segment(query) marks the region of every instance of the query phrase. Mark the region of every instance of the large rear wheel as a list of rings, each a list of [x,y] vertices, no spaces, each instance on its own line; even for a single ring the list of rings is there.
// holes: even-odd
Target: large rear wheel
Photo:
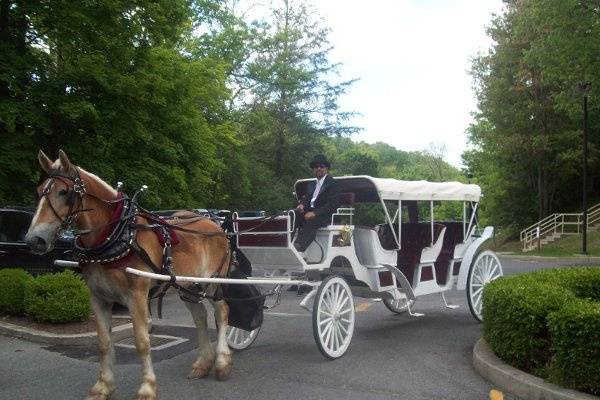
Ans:
[[[318,348],[323,355],[330,359],[336,359],[344,355],[352,339],[355,321],[355,314],[354,303],[351,289],[343,278],[337,275],[330,275],[320,285],[314,300],[312,317],[313,319],[313,334]]]
[[[475,319],[481,322],[483,319],[482,311],[483,301],[482,296],[484,287],[490,282],[502,276],[503,274],[501,263],[494,251],[486,250],[478,255],[470,268],[467,279],[467,299],[470,310]]]

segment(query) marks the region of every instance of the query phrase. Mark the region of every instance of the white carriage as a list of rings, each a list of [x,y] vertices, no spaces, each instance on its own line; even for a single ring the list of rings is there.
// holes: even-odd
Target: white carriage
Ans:
[[[328,358],[334,359],[343,355],[349,346],[353,333],[355,318],[353,296],[381,299],[392,312],[421,316],[410,309],[418,296],[439,292],[445,305],[451,309],[457,306],[448,305],[443,293],[455,287],[460,290],[466,289],[468,304],[474,317],[481,322],[482,292],[484,285],[502,275],[502,268],[498,258],[491,250],[481,251],[482,244],[493,235],[493,227],[487,227],[481,231],[477,226],[477,208],[481,193],[480,186],[455,182],[438,183],[375,178],[368,176],[346,176],[335,178],[340,188],[342,205],[332,217],[331,224],[318,230],[316,238],[304,253],[298,253],[293,244],[294,213],[268,220],[253,218],[235,218],[238,246],[252,264],[254,270],[264,270],[284,273],[290,281],[312,286],[312,290],[302,299],[300,305],[312,311],[314,337],[320,351]],[[381,205],[385,219],[384,223],[367,226],[354,224],[355,203],[376,203]],[[446,201],[462,202],[462,221],[436,221],[434,219],[434,203]],[[245,348],[253,342],[257,332],[241,332],[234,328],[230,333],[230,344],[235,348]],[[306,195],[310,183],[313,179],[296,181],[295,192],[298,198]],[[431,218],[426,222],[416,221],[415,210],[424,206],[427,202]],[[395,208],[393,215],[389,210]]]

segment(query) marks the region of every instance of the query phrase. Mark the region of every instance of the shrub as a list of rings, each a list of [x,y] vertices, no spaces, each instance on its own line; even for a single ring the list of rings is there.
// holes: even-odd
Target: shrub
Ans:
[[[33,278],[27,272],[21,269],[4,269],[0,271],[0,312],[16,315],[22,315],[24,310],[24,294],[25,282]]]
[[[594,394],[600,394],[600,302],[581,301],[569,304],[557,311],[550,313],[548,319],[552,342],[552,351],[554,355],[549,370],[549,376],[552,381],[567,387],[576,388]]]
[[[573,294],[550,283],[533,279],[524,275],[514,277],[499,279],[486,286],[483,296],[484,325],[483,330],[485,339],[499,357],[515,367],[538,374],[543,374],[551,359],[550,344],[550,337],[546,319],[549,312],[559,309],[564,303],[575,299]]]
[[[486,286],[483,293],[484,337],[496,354],[509,364],[568,387],[593,393],[600,393],[600,308],[600,268],[571,268],[546,270],[499,279]]]
[[[60,273],[41,275],[27,282],[25,289],[25,314],[34,319],[40,321],[59,323],[65,322],[84,321],[90,318],[91,311],[89,301],[90,297],[89,290],[79,275],[77,275],[71,271],[65,271]]]

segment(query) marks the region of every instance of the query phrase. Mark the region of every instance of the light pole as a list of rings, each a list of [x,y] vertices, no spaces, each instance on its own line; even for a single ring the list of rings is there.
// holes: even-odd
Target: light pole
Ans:
[[[583,223],[582,232],[582,254],[587,254],[587,147],[588,125],[588,100],[587,93],[584,93],[583,100],[583,164],[582,168],[583,182],[583,205],[583,218],[582,225]]]

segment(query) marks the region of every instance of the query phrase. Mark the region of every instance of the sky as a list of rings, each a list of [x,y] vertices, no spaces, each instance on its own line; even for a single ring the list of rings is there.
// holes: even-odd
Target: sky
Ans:
[[[329,40],[334,48],[330,55],[330,61],[343,63],[340,69],[341,79],[359,79],[340,100],[342,110],[360,113],[351,124],[364,128],[362,132],[353,136],[353,140],[371,143],[384,142],[404,151],[419,151],[429,149],[432,143],[437,148],[445,146],[445,160],[456,167],[461,167],[461,154],[468,146],[465,132],[472,120],[471,113],[476,110],[472,79],[468,73],[471,58],[481,51],[487,51],[492,44],[485,31],[494,13],[501,13],[502,0],[372,0],[368,2],[356,0],[310,0],[331,30]]]

